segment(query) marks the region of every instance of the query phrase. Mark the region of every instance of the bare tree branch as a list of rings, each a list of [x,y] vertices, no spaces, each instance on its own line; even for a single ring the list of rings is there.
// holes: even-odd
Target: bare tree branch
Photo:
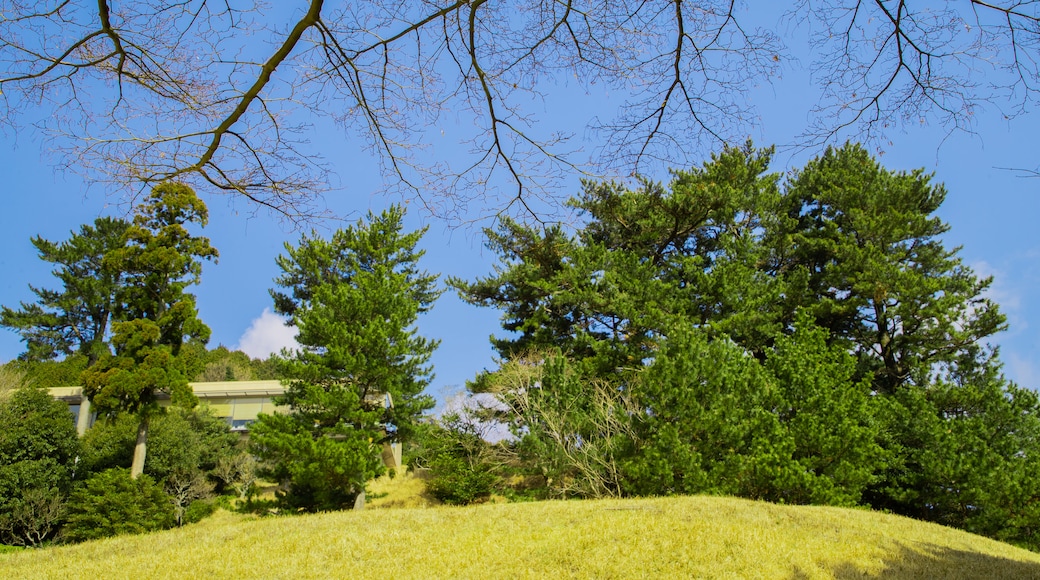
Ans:
[[[533,0],[367,0],[331,5],[319,0],[291,6],[201,0],[120,2],[77,0],[0,0],[0,121],[15,129],[33,123],[52,139],[66,166],[92,178],[138,191],[152,182],[177,178],[215,192],[228,192],[298,220],[322,213],[322,194],[330,190],[330,167],[307,142],[312,123],[332,121],[359,139],[357,148],[377,158],[389,183],[449,219],[487,211],[536,212],[538,198],[553,200],[563,176],[586,172],[637,173],[658,163],[683,164],[721,143],[742,141],[757,121],[749,88],[775,79],[789,59],[779,34],[738,0]],[[847,136],[877,140],[909,124],[937,123],[951,130],[972,130],[979,109],[996,105],[1009,117],[1024,112],[1034,100],[1040,77],[1040,0],[954,0],[939,4],[915,0],[800,0],[787,15],[806,29],[815,52],[813,74],[823,94],[801,143],[811,147]],[[597,99],[608,92],[622,99],[612,118],[586,120],[599,145],[590,155],[572,135],[541,126],[529,107],[565,83]],[[434,150],[434,133],[458,135],[462,156]]]

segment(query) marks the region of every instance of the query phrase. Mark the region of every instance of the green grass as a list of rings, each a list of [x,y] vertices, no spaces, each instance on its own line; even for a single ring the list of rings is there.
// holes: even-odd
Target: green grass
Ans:
[[[451,507],[380,509],[299,517],[250,518],[224,512],[193,526],[144,536],[122,537],[78,545],[0,555],[0,578],[418,578],[667,578],[690,577],[747,578],[1040,578],[1040,555],[967,533],[909,519],[865,511],[820,507],[789,507],[729,498],[686,497],[638,500],[547,502]]]

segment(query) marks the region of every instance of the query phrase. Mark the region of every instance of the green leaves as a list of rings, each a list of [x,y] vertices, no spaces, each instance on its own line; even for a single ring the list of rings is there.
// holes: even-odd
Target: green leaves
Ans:
[[[991,280],[978,280],[956,255],[958,249],[946,250],[938,237],[949,228],[933,215],[946,195],[942,185],[934,186],[923,172],[890,172],[881,167],[861,146],[847,145],[840,149],[831,149],[793,177],[784,200],[793,219],[780,233],[785,269],[804,268],[810,273],[806,290],[800,300],[835,337],[848,340],[860,358],[863,372],[873,372],[875,388],[888,394],[907,381],[925,382],[932,366],[947,367],[967,349],[1006,327],[996,305],[982,296]]]
[[[83,374],[84,391],[100,412],[148,413],[155,410],[159,393],[169,394],[175,403],[190,407],[196,403],[187,381],[202,369],[188,367],[188,361],[178,355],[184,342],[206,343],[210,333],[209,328],[198,319],[193,296],[185,291],[188,286],[198,283],[202,260],[215,258],[217,254],[206,238],[193,236],[186,230],[189,224],[205,225],[207,218],[206,208],[189,187],[179,184],[167,183],[156,187],[136,212],[133,223],[126,230],[127,246],[109,252],[105,258],[108,262],[117,264],[125,274],[125,287],[121,294],[123,305],[119,318],[112,325],[114,353],[106,353]]]
[[[940,238],[948,228],[935,214],[946,192],[921,171],[889,172],[857,144],[829,150],[784,181],[767,172],[771,151],[746,147],[725,149],[701,167],[675,172],[668,186],[641,179],[634,190],[615,183],[587,183],[570,205],[577,210],[573,234],[557,226],[538,229],[506,221],[487,238],[502,260],[491,275],[473,282],[450,280],[468,302],[502,309],[506,336],[492,341],[503,359],[502,367],[470,386],[495,394],[508,410],[520,391],[543,405],[514,424],[518,450],[528,450],[538,469],[578,480],[568,449],[609,449],[597,475],[605,481],[612,466],[622,466],[621,491],[628,494],[723,493],[794,503],[866,504],[1036,546],[1031,534],[1040,523],[1039,434],[1035,396],[1004,381],[988,338],[1005,327],[1004,316],[984,294],[992,280],[978,278]],[[528,388],[495,391],[490,387],[517,374],[529,352],[558,352],[570,368],[568,381],[550,381],[552,365],[543,362]],[[594,401],[604,386],[624,405],[627,423],[605,447],[605,429],[590,429]],[[542,427],[551,420],[561,427],[556,447]]]
[[[126,469],[109,469],[93,476],[71,495],[65,532],[69,540],[77,542],[124,534],[137,534],[169,528],[175,523],[173,506],[160,486],[146,475],[133,480]]]
[[[423,252],[415,249],[424,231],[402,234],[403,210],[395,206],[377,216],[369,214],[367,221],[337,232],[328,240],[306,235],[297,247],[286,246],[287,254],[277,258],[283,273],[276,281],[283,290],[272,290],[276,311],[289,317],[299,331],[297,341],[302,348],[279,362],[280,373],[287,378],[285,395],[280,402],[290,408],[291,415],[261,416],[250,432],[256,452],[275,464],[270,475],[292,485],[284,501],[291,506],[314,511],[350,507],[364,489],[365,482],[381,472],[380,446],[409,437],[420,414],[433,406],[432,398],[421,393],[433,377],[427,361],[438,343],[419,336],[414,326],[419,314],[427,311],[440,293],[436,288],[436,278],[417,267]]]
[[[51,397],[46,390],[22,386],[0,402],[0,544],[35,545],[51,539],[58,528],[64,515],[64,499],[70,487],[80,451],[80,444],[66,404]]]
[[[121,312],[126,271],[110,257],[125,246],[129,223],[121,219],[104,217],[96,219],[93,226],[85,225],[67,241],[56,243],[37,237],[32,240],[42,260],[58,265],[53,274],[63,284],[60,291],[29,287],[38,298],[35,304],[22,303],[19,310],[3,307],[0,311],[0,324],[19,332],[26,344],[27,350],[20,358],[36,361],[47,360],[79,353],[94,361],[108,350],[107,342],[110,322]]]

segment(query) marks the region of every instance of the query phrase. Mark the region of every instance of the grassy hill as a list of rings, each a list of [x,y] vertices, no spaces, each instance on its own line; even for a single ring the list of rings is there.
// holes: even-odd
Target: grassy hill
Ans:
[[[253,518],[222,512],[200,524],[156,534],[117,538],[66,547],[0,554],[0,578],[348,578],[666,578],[687,577],[760,578],[1040,578],[1040,555],[956,530],[904,518],[859,510],[782,506],[730,498],[684,497],[637,500],[492,504],[463,508],[438,507],[370,510],[297,517]]]

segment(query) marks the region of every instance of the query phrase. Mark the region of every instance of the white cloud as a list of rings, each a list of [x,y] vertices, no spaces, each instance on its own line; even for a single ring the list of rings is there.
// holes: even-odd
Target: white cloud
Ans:
[[[998,303],[1003,310],[1015,310],[1021,308],[1021,294],[1010,283],[1010,276],[1004,271],[993,266],[985,261],[979,261],[969,265],[977,277],[982,278],[993,276],[993,284],[985,291],[985,296]]]
[[[284,319],[265,308],[260,317],[256,318],[239,339],[238,349],[255,358],[266,358],[273,353],[278,353],[284,348],[294,350],[300,348],[295,339],[298,333],[295,327],[286,325]]]

